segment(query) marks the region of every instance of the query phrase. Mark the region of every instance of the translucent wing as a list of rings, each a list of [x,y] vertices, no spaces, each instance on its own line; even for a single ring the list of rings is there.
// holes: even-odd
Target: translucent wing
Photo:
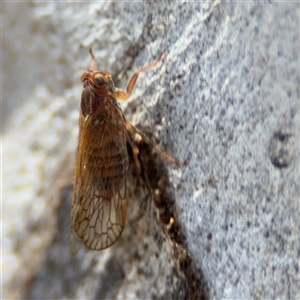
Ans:
[[[78,241],[84,243],[89,249],[96,250],[100,250],[111,246],[118,238],[123,230],[126,217],[126,174],[128,167],[128,157],[126,145],[126,132],[125,121],[119,107],[110,101],[98,107],[94,113],[85,117],[81,113],[80,120],[80,129],[74,187],[73,191],[72,214],[72,222],[71,251],[76,253],[78,246]]]

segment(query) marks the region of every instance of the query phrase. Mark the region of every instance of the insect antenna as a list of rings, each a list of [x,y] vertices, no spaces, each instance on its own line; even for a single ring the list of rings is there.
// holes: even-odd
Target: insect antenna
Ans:
[[[92,49],[92,45],[89,49],[89,52],[93,60],[92,63],[92,68],[93,70],[97,70],[97,60],[94,55]]]

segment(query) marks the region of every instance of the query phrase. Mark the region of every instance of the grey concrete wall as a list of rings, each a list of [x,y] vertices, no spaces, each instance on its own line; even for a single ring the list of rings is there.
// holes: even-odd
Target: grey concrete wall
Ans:
[[[300,125],[299,102],[299,4],[293,3],[167,3],[57,3],[2,3],[2,173],[3,285],[2,298],[45,299],[272,299],[300,299],[299,242],[299,140]],[[150,137],[157,146],[176,158],[187,161],[187,166],[179,167],[165,162],[147,149],[141,150],[148,180],[138,177],[133,164],[128,173],[128,219],[122,237],[113,247],[101,252],[93,252],[82,249],[76,256],[71,256],[68,248],[71,189],[78,130],[78,119],[81,88],[80,76],[92,63],[87,49],[91,44],[99,61],[99,67],[113,74],[116,86],[124,88],[135,69],[152,61],[165,49],[167,54],[158,66],[140,77],[131,100],[121,106],[127,119]]]

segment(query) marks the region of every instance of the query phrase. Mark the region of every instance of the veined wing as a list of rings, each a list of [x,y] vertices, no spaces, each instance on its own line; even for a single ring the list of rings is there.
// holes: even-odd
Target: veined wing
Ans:
[[[120,116],[119,108],[110,103],[112,105],[103,107],[88,118],[80,117],[80,128],[77,163],[73,193],[72,214],[72,232],[71,251],[76,252],[77,248],[76,241],[81,241],[89,248],[93,250],[100,250],[111,246],[118,238],[123,230],[126,217],[126,175],[128,167],[128,157],[126,145],[126,130],[124,120]]]

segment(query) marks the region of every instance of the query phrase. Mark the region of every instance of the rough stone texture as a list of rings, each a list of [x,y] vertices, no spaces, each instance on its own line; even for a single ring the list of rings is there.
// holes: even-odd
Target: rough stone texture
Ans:
[[[237,3],[233,4],[205,3],[73,3],[32,3],[2,3],[2,48],[3,207],[2,221],[3,281],[2,298],[51,299],[222,299],[274,299],[300,299],[299,175],[300,140],[299,83],[299,3]],[[165,49],[166,54],[161,64],[140,77],[130,103],[122,105],[127,119],[136,125],[164,150],[188,164],[179,168],[162,160],[145,149],[144,160],[149,183],[135,175],[134,166],[130,167],[128,190],[128,220],[121,238],[112,248],[101,252],[81,251],[73,257],[68,252],[69,218],[72,176],[78,129],[78,111],[81,89],[80,76],[91,63],[87,50],[91,44],[101,67],[114,75],[116,86],[124,87],[135,69],[152,61]]]

